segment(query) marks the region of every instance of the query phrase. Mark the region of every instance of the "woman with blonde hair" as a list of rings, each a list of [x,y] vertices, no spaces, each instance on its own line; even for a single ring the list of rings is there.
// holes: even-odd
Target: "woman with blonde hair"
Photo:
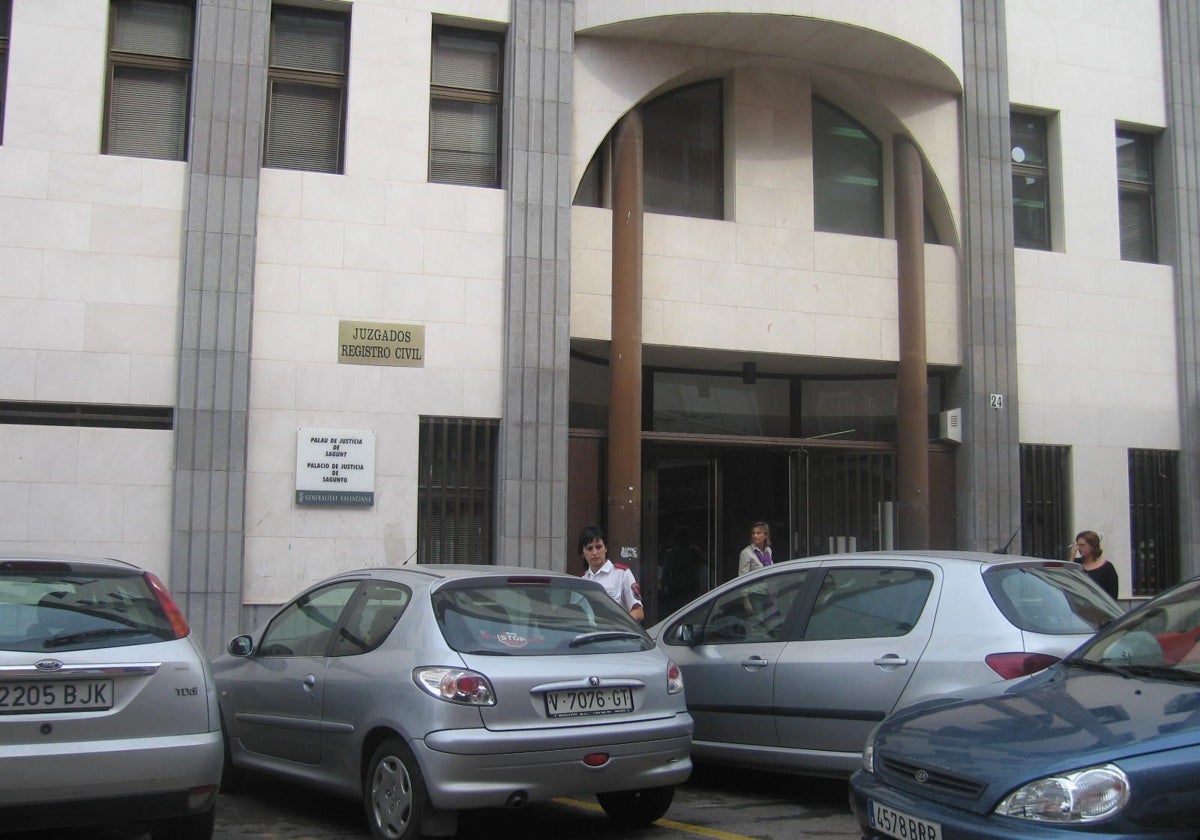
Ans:
[[[751,526],[750,535],[751,543],[740,551],[739,559],[738,576],[743,575],[772,564],[773,560],[770,538],[770,528],[766,522],[758,521]]]

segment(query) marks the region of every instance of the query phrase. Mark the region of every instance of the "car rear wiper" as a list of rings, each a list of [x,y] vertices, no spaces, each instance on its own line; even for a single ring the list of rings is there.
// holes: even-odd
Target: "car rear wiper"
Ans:
[[[643,637],[641,634],[630,631],[621,631],[597,631],[585,633],[575,636],[568,645],[573,648],[596,642],[623,639],[630,639],[642,641]]]
[[[1200,682],[1200,674],[1195,672],[1166,665],[1146,665],[1141,664],[1128,666],[1124,668],[1131,674],[1142,677],[1172,680]]]
[[[1130,674],[1127,670],[1128,666],[1119,666],[1107,663],[1079,658],[1068,658],[1062,662],[1068,667],[1075,667],[1093,671],[1116,674],[1125,678],[1130,678]]]
[[[133,635],[151,633],[152,631],[146,628],[124,627],[120,628],[105,628],[58,635],[44,640],[42,644],[44,648],[51,648],[64,646],[94,639],[122,635]]]

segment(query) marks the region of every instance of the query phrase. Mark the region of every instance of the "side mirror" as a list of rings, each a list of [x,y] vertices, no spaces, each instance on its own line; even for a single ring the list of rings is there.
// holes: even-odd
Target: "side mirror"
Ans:
[[[230,655],[237,657],[244,657],[249,655],[254,649],[253,638],[249,635],[239,635],[230,641],[227,648]]]

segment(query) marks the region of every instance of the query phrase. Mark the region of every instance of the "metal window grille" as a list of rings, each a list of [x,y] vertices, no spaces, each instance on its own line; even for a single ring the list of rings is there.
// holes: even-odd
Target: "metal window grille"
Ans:
[[[1066,554],[1070,536],[1067,523],[1067,485],[1069,446],[1021,445],[1020,450],[1021,509],[1021,554],[1049,559],[1062,559]]]
[[[1178,582],[1180,570],[1180,542],[1178,526],[1178,453],[1173,451],[1130,449],[1128,456],[1131,543],[1132,593],[1136,596],[1151,596]]]
[[[831,552],[876,550],[893,548],[894,543],[895,455],[889,452],[868,453],[810,450],[805,463],[806,469],[801,497],[807,528],[803,543],[798,547],[803,557]]]
[[[422,417],[420,426],[419,455],[417,561],[424,563],[493,563],[493,546],[495,450],[499,425],[498,420]]]

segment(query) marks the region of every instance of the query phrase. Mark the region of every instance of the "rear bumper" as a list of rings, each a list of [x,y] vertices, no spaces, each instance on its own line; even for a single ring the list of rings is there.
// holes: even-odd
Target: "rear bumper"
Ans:
[[[554,797],[671,786],[685,782],[691,772],[690,747],[693,724],[689,715],[681,714],[667,721],[650,722],[645,725],[581,727],[576,733],[518,732],[493,732],[482,730],[434,732],[426,739],[411,743],[422,769],[433,805],[442,809],[504,807],[516,793],[520,802],[540,802]],[[608,754],[608,761],[598,768],[584,764],[584,756],[598,753]]]
[[[74,821],[75,811],[84,810],[100,816],[112,814],[115,822],[130,822],[205,811],[207,807],[188,808],[189,791],[219,784],[223,763],[223,749],[221,731],[195,734],[107,741],[42,744],[0,745],[0,823],[8,829],[10,811],[14,819],[27,810],[35,810],[39,827],[105,823],[111,820],[91,817],[80,822]]]

